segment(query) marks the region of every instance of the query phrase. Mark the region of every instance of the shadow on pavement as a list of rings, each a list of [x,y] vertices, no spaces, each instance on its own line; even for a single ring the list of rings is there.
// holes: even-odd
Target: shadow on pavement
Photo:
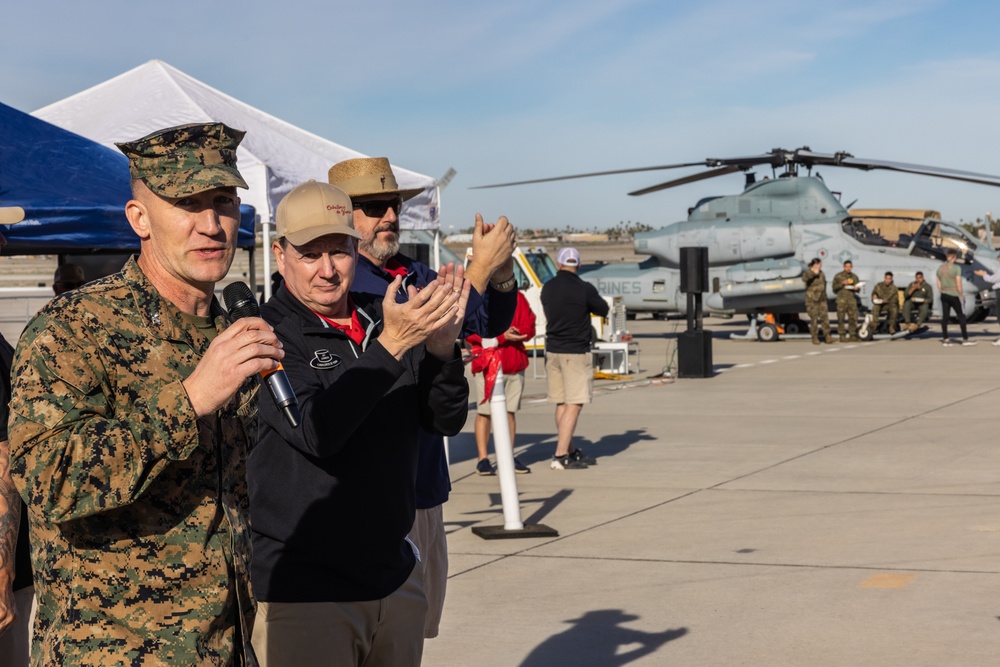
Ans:
[[[589,455],[599,459],[603,457],[616,455],[624,451],[633,445],[643,441],[655,441],[656,437],[647,433],[645,429],[630,429],[621,433],[606,435],[595,441],[581,436],[574,436],[573,445],[583,450]],[[551,459],[555,451],[556,433],[549,434],[530,434],[518,435],[518,439],[522,442],[530,440],[533,442],[517,452],[518,458],[527,465],[546,463]]]
[[[544,641],[529,654],[519,667],[550,667],[554,665],[573,665],[577,667],[615,667],[623,665],[655,652],[664,644],[687,634],[687,628],[670,629],[660,632],[647,632],[624,627],[623,623],[638,620],[640,617],[615,609],[585,611],[582,617],[565,621],[573,624],[569,629]]]

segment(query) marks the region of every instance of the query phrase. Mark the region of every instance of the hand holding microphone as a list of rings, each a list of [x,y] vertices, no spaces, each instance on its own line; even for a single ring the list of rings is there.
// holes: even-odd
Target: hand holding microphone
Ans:
[[[268,389],[274,401],[292,427],[297,427],[301,419],[297,400],[286,374],[279,361],[276,368],[269,367],[259,371],[259,379]],[[231,316],[236,322],[235,326],[247,322],[258,321],[260,312],[255,296],[248,286],[242,282],[235,282],[226,287],[223,292],[223,298]],[[264,324],[280,349],[280,344],[270,327]],[[265,356],[260,359],[280,359],[280,356],[270,357]]]

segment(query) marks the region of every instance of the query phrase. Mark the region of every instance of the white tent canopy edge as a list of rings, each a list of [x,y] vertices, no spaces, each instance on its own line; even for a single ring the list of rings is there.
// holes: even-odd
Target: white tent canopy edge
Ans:
[[[244,203],[254,206],[267,234],[278,202],[296,185],[309,180],[326,181],[329,168],[342,160],[367,156],[290,124],[215,89],[159,60],[152,60],[118,76],[35,111],[36,117],[110,147],[116,142],[133,140],[162,128],[195,122],[222,122],[248,133],[237,150],[239,169],[250,188],[240,196]],[[437,229],[439,225],[439,192],[436,180],[428,176],[392,165],[401,188],[423,188],[423,192],[407,202],[400,219],[402,229]],[[270,252],[265,244],[265,277],[270,274]],[[265,292],[269,293],[269,281],[265,279]]]

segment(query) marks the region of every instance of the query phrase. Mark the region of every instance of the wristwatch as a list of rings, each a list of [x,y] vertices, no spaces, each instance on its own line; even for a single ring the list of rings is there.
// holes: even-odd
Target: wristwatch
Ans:
[[[501,282],[497,282],[491,279],[489,281],[491,286],[496,290],[502,292],[508,292],[512,290],[516,284],[516,278],[513,272],[509,278]]]

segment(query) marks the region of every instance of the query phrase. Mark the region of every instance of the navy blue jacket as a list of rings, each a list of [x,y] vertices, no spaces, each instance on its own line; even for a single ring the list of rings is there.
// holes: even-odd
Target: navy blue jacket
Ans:
[[[468,410],[468,386],[457,347],[454,360],[442,362],[417,345],[397,361],[376,339],[381,331],[381,299],[352,293],[366,337],[361,346],[308,310],[283,287],[262,307],[262,317],[273,326],[287,353],[282,362],[300,406],[301,424],[293,429],[268,395],[260,397],[260,439],[247,460],[253,545],[251,577],[256,598],[269,602],[365,601],[386,597],[406,581],[416,561],[406,538],[412,526],[415,508],[414,488],[418,453],[418,429],[452,436],[464,426]]]
[[[418,467],[416,494],[417,509],[426,509],[440,505],[447,501],[451,486],[442,437],[422,430],[420,437],[420,457]],[[516,290],[505,293],[488,288],[485,297],[472,288],[466,310],[465,325],[461,335],[462,339],[474,333],[484,337],[496,337],[509,329],[517,304]],[[384,297],[387,287],[394,280],[392,276],[363,256],[359,254],[354,279],[351,287],[352,291]],[[408,273],[397,295],[397,302],[401,303],[407,300],[406,286],[411,285],[421,288],[436,278],[436,272],[426,265],[398,253],[394,258]]]

